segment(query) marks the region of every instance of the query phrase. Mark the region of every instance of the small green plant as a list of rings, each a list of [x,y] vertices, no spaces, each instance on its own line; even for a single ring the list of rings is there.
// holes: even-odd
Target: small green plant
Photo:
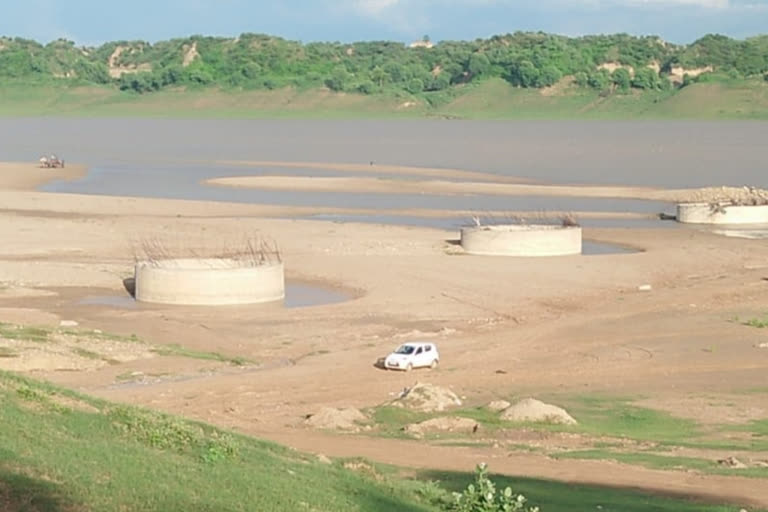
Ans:
[[[454,503],[453,510],[457,512],[539,512],[538,507],[526,507],[527,499],[522,495],[514,493],[510,487],[506,487],[503,491],[497,492],[496,486],[489,477],[486,463],[481,463],[476,467],[474,483],[469,484],[463,493],[454,493]]]
[[[743,322],[743,325],[762,329],[768,327],[768,315],[764,315],[763,317],[756,317]]]
[[[416,495],[423,501],[427,503],[438,507],[442,509],[450,508],[452,505],[451,495],[441,486],[439,482],[432,480],[424,482],[415,490]]]

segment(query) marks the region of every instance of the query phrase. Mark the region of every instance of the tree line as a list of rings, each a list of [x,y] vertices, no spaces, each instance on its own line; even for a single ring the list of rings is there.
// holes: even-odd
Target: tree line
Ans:
[[[543,33],[517,32],[473,41],[449,41],[411,46],[399,42],[379,41],[350,43],[326,42],[302,43],[262,34],[244,34],[234,39],[198,36],[159,42],[123,41],[107,43],[98,47],[78,47],[71,41],[59,40],[46,44],[19,38],[0,38],[0,80],[113,85],[123,90],[144,93],[175,87],[214,87],[240,89],[314,88],[325,87],[333,91],[372,94],[394,92],[418,95],[447,91],[491,77],[500,77],[516,87],[541,88],[554,85],[567,75],[578,86],[600,90],[667,89],[674,86],[672,80],[680,70],[697,70],[677,81],[682,87],[691,81],[726,77],[733,78],[768,77],[768,35],[739,40],[720,35],[708,35],[688,45],[674,45],[654,36],[600,35],[573,38]]]

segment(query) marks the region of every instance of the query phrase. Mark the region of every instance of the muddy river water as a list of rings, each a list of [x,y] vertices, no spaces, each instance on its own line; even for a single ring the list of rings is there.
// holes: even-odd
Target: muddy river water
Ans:
[[[484,210],[583,211],[626,211],[651,214],[670,210],[669,205],[649,201],[568,197],[432,196],[423,195],[290,191],[270,191],[204,186],[199,181],[213,177],[255,174],[253,169],[216,164],[223,160],[263,160],[368,163],[467,169],[535,180],[546,183],[611,184],[674,187],[722,185],[747,185],[768,187],[765,163],[768,122],[624,122],[574,121],[504,122],[429,120],[394,121],[188,120],[24,118],[0,120],[0,141],[3,160],[36,160],[42,154],[55,153],[69,161],[87,164],[91,170],[86,178],[71,182],[55,182],[42,187],[47,191],[194,199],[304,206],[323,206],[385,210],[405,208]],[[344,173],[297,169],[258,169],[259,173],[330,176]],[[426,224],[414,218],[409,223]]]

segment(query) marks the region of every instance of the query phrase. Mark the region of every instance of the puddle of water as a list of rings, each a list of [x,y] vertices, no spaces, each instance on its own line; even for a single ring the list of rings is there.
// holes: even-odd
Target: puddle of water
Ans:
[[[441,218],[389,215],[358,215],[336,214],[316,214],[297,218],[305,220],[321,220],[341,223],[350,222],[368,223],[432,228],[455,231],[468,224],[470,218],[446,217]],[[675,222],[663,221],[656,218],[627,219],[623,218],[605,218],[603,219],[577,219],[581,226],[591,228],[631,228],[644,229],[676,228],[679,224]]]
[[[747,225],[734,225],[696,226],[696,229],[727,237],[759,240],[768,239],[768,224],[751,224]]]
[[[87,296],[79,300],[78,304],[83,305],[87,305],[110,306],[115,308],[128,309],[135,309],[139,307],[139,303],[130,295],[117,295],[113,296],[105,295],[96,295],[92,296]]]
[[[344,302],[352,299],[351,295],[342,291],[320,286],[302,283],[294,283],[288,282],[286,286],[286,294],[283,305],[287,308],[291,309],[334,304]],[[151,304],[142,304],[129,295],[95,295],[84,297],[77,302],[81,305],[106,306],[121,309],[136,309],[142,306],[151,306]]]
[[[284,301],[284,306],[289,309],[334,304],[343,302],[353,299],[350,294],[337,290],[319,286],[300,283],[286,283],[286,295]]]
[[[449,218],[437,218],[379,215],[375,216],[365,215],[332,215],[319,214],[303,218],[309,220],[325,220],[342,223],[347,222],[354,222],[403,225],[441,229],[453,231],[457,231],[467,223],[467,219]],[[676,227],[677,223],[670,222],[653,219],[587,219],[578,221],[585,227],[640,228]],[[582,244],[582,254],[587,255],[614,254],[625,254],[641,252],[636,249],[614,244],[584,240]]]
[[[584,240],[582,243],[582,255],[594,255],[617,254],[625,254],[638,253],[642,251],[636,249],[624,246],[613,244],[599,242],[595,242]]]
[[[743,229],[739,230],[714,230],[713,233],[727,237],[738,238],[750,239],[757,240],[768,239],[768,230],[746,230]]]

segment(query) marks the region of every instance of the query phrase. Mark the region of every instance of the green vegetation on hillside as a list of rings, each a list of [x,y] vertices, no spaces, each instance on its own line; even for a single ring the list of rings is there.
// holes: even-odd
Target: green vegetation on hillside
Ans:
[[[43,45],[27,39],[0,37],[0,115],[108,115],[234,117],[423,117],[524,119],[539,118],[712,118],[768,119],[768,35],[739,40],[710,34],[689,45],[673,45],[653,36],[637,37],[624,34],[571,38],[552,34],[519,32],[471,41],[424,42],[414,47],[397,42],[302,43],[265,35],[244,34],[236,38],[192,37],[159,42],[123,41],[107,43],[97,48],[81,47],[62,39]]]
[[[322,87],[338,92],[355,92],[367,95],[386,93],[422,96],[429,102],[439,102],[465,85],[497,77],[516,87],[541,88],[553,86],[566,76],[571,76],[577,85],[600,91],[663,90],[686,85],[693,81],[724,77],[735,79],[764,76],[768,71],[768,35],[738,41],[721,35],[708,35],[689,45],[673,45],[654,36],[638,37],[622,34],[572,38],[550,34],[517,32],[473,41],[444,41],[436,44],[426,41],[415,47],[395,42],[380,41],[345,44],[317,42],[305,44],[261,34],[244,34],[234,39],[197,36],[152,44],[140,41],[111,42],[95,48],[77,47],[72,41],[58,40],[45,45],[21,38],[0,38],[0,81],[23,80],[38,83],[64,82],[72,84],[107,85],[141,93],[173,88],[215,87],[238,90],[270,90],[291,87],[301,90]]]

